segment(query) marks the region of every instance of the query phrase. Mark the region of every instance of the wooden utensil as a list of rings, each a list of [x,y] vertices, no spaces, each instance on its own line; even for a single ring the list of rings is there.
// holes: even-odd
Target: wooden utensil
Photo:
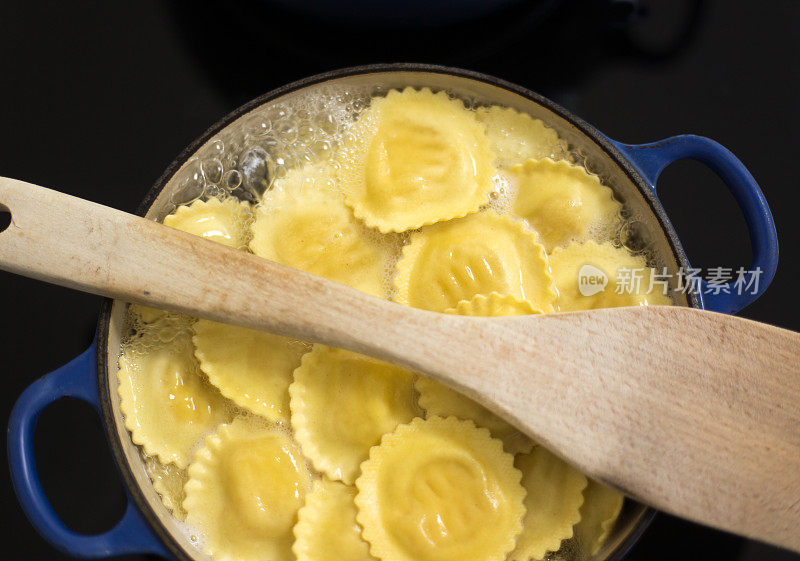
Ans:
[[[0,178],[0,206],[11,212],[11,225],[0,234],[0,269],[100,295],[340,347],[397,363],[441,381],[485,405],[587,474],[653,507],[711,526],[800,551],[800,334],[744,319],[682,307],[639,307],[502,318],[465,317],[428,312],[394,304],[327,280],[126,213],[20,181]]]

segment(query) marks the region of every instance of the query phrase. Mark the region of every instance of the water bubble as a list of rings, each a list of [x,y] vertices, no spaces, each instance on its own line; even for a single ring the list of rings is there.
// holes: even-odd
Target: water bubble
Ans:
[[[170,201],[174,204],[183,204],[191,202],[197,199],[203,195],[205,184],[205,179],[202,170],[200,160],[196,159],[191,159],[178,174],[178,187],[170,194]]]
[[[204,176],[207,182],[216,184],[219,183],[222,178],[223,170],[223,164],[218,158],[213,158],[202,161],[201,168]]]
[[[320,113],[314,117],[313,123],[316,127],[325,134],[330,135],[335,135],[338,130],[338,126],[337,119],[330,113],[326,112],[324,113]]]
[[[353,99],[353,95],[349,90],[344,90],[334,97],[336,103],[343,105],[349,104]]]
[[[221,139],[217,139],[212,141],[208,145],[208,150],[212,157],[220,158],[224,154],[225,150],[225,144]]]
[[[298,129],[294,122],[288,120],[276,124],[274,128],[277,137],[282,141],[288,144],[293,143],[298,137]]]
[[[283,158],[279,158],[276,162],[274,169],[273,174],[274,179],[280,179],[284,178],[287,174],[287,167]]]
[[[329,160],[332,156],[332,147],[330,142],[326,140],[316,140],[309,148],[309,150],[315,160],[320,161],[325,161]]]
[[[234,191],[241,185],[242,181],[242,176],[238,170],[230,170],[225,173],[222,180],[222,184],[225,189],[229,191]]]
[[[265,119],[271,122],[273,128],[279,123],[283,120],[287,118],[291,115],[291,109],[285,105],[279,104],[271,107],[266,110],[263,116]]]
[[[246,134],[252,136],[259,137],[267,134],[271,131],[272,127],[272,122],[264,118],[259,117],[251,120],[246,128]]]
[[[308,121],[304,121],[299,124],[297,128],[298,132],[298,136],[297,140],[305,145],[309,144],[315,140],[316,136],[316,128]]]
[[[275,163],[268,153],[260,147],[256,147],[249,150],[242,155],[240,169],[242,187],[257,197],[260,197],[268,188],[274,173]]]
[[[204,195],[208,198],[213,198],[224,199],[228,197],[228,194],[223,187],[215,184],[207,184],[204,190]]]

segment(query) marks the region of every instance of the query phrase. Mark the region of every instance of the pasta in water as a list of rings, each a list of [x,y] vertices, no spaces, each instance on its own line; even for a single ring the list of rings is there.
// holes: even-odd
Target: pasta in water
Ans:
[[[621,204],[614,200],[611,189],[602,185],[597,176],[591,175],[583,168],[563,160],[557,162],[547,158],[540,160],[530,160],[514,166],[511,171],[518,183],[518,191],[513,207],[514,212],[527,220],[539,234],[548,252],[572,241],[580,242],[593,237],[609,240],[618,224]]]
[[[571,538],[573,534],[573,526],[580,521],[580,508],[584,500],[583,491],[587,484],[586,477],[541,446],[536,446],[531,453],[517,456],[515,465],[522,473],[522,484],[526,491],[525,502],[526,512],[523,523],[523,530],[518,538],[516,547],[509,557],[510,561],[542,560],[548,551],[555,551],[560,548],[562,540]]]
[[[246,247],[249,236],[248,223],[250,219],[250,207],[248,203],[231,198],[221,201],[215,197],[206,201],[198,200],[187,206],[179,206],[174,213],[165,217],[163,224],[237,249]]]
[[[220,392],[238,405],[275,422],[289,422],[289,402],[288,387],[291,382],[293,370],[299,365],[301,355],[308,350],[307,346],[299,341],[280,336],[205,320],[200,320],[195,324],[193,341],[195,346],[195,353],[201,368],[208,376],[210,383],[219,388]]]
[[[455,307],[445,310],[445,313],[459,315],[485,317],[494,317],[527,315],[541,313],[541,311],[533,307],[530,302],[518,298],[510,295],[503,295],[497,292],[493,292],[487,295],[479,294],[469,300],[462,300]]]
[[[417,416],[412,373],[398,366],[347,351],[316,345],[313,351],[303,357],[302,365],[294,372],[294,381],[289,390],[291,395],[292,427],[305,455],[311,460],[315,468],[330,477],[351,484],[355,481],[361,462],[368,457],[370,448],[379,443],[382,435],[392,431],[398,424],[407,423]],[[333,388],[336,406],[331,408],[331,392]]]
[[[258,209],[253,227],[253,238],[249,246],[255,254],[350,286],[376,296],[384,296],[384,278],[391,251],[390,245],[370,234],[365,227],[356,220],[337,192],[314,188],[304,197],[295,198],[290,194],[283,197],[278,196],[270,200],[275,207],[266,206]]]
[[[453,416],[474,421],[477,426],[488,428],[493,437],[502,440],[507,453],[514,454],[531,450],[533,442],[514,427],[492,413],[478,403],[440,383],[420,376],[416,381],[415,386],[420,395],[419,403],[429,416]]]
[[[315,482],[312,490],[306,497],[305,506],[301,508],[298,514],[298,521],[294,528],[295,541],[292,549],[298,561],[376,561],[370,554],[368,544],[361,538],[361,529],[356,520],[357,511],[354,502],[356,491],[355,487],[338,482],[321,479]]]
[[[475,401],[418,373],[355,353],[136,305],[128,305],[118,373],[120,408],[133,443],[139,445],[144,467],[167,510],[211,561],[537,561],[551,559],[591,561],[611,542],[625,500],[617,492],[587,478]],[[476,99],[461,101],[427,89],[404,88],[367,98],[336,93],[299,107],[270,102],[250,112],[243,138],[210,143],[214,161],[223,165],[223,175],[195,201],[181,206],[163,220],[165,224],[406,305],[437,312],[484,317],[510,316],[607,307],[673,303],[645,255],[633,254],[624,245],[637,234],[610,188],[575,162],[583,160],[554,129],[558,124]],[[223,192],[238,183],[257,203],[240,202]]]
[[[428,88],[418,91],[408,87],[401,93],[393,90],[384,98],[374,98],[370,107],[355,125],[350,159],[343,162],[341,175],[347,202],[368,227],[377,227],[381,232],[400,232],[472,213],[489,201],[489,193],[493,190],[494,157],[489,148],[489,139],[471,112],[466,111],[462,102],[451,98],[442,92],[434,94]]]
[[[120,408],[125,418],[126,428],[130,431],[134,442],[142,446],[147,454],[157,456],[163,464],[173,463],[180,468],[187,467],[192,449],[198,439],[230,418],[229,408],[224,398],[202,378],[200,370],[194,357],[190,334],[186,332],[177,333],[167,344],[158,338],[158,332],[154,331],[127,347],[119,359],[119,382]]]
[[[503,451],[501,442],[490,437],[487,429],[478,429],[472,422],[449,418],[432,417],[426,420],[416,419],[382,438],[381,445],[373,448],[356,483],[358,494],[355,500],[358,510],[357,519],[363,529],[363,536],[370,544],[371,553],[383,561],[500,561],[513,549],[525,510],[523,503],[525,492],[520,483],[521,474],[513,465],[513,457]]]
[[[256,419],[241,418],[219,428],[217,432],[206,439],[204,447],[197,451],[193,462],[188,469],[189,479],[185,487],[186,496],[183,506],[187,514],[187,522],[203,529],[206,553],[222,561],[284,561],[291,559],[292,529],[311,483],[311,477],[300,451],[288,435],[280,429],[270,428]]]
[[[574,529],[575,537],[582,549],[590,555],[595,555],[606,541],[614,524],[621,512],[624,500],[623,495],[596,481],[590,480],[584,492],[585,500],[580,512],[581,519]]]
[[[186,514],[183,508],[182,503],[185,497],[184,486],[188,479],[188,475],[185,469],[181,469],[173,464],[163,464],[154,457],[146,457],[145,462],[146,471],[153,482],[154,489],[158,492],[164,505],[172,514],[176,518],[181,521],[185,520]]]
[[[478,403],[440,383],[424,377],[419,377],[414,385],[419,393],[419,404],[425,410],[427,415],[445,416],[453,416],[474,421],[477,426],[488,428],[493,437],[501,439],[507,452],[513,454],[530,451],[534,443],[514,427],[492,413]],[[479,295],[469,301],[461,301],[457,307],[446,311],[446,313],[474,316],[507,316],[537,313],[529,303],[510,296],[504,296],[493,292],[490,296]]]
[[[564,158],[567,153],[567,143],[559,137],[555,130],[548,127],[539,119],[534,119],[529,115],[510,108],[495,106],[479,108],[476,112],[477,119],[485,124],[487,133],[494,151],[498,158],[498,165],[505,168],[524,162],[529,159],[551,158],[555,160]]]
[[[568,311],[641,305],[671,305],[672,301],[664,292],[665,287],[657,284],[651,287],[654,271],[648,267],[644,256],[631,254],[625,247],[617,247],[609,242],[600,244],[592,241],[555,249],[550,257],[553,276],[559,292],[558,306],[563,311]],[[595,274],[598,269],[607,279],[607,284],[594,294],[580,290],[580,274]],[[584,269],[587,265],[594,269]]]
[[[467,217],[428,227],[412,235],[409,244],[404,247],[395,278],[396,302],[433,311],[442,311],[455,306],[462,300],[469,300],[478,294],[501,293],[529,301],[535,308],[553,312],[556,295],[544,249],[537,241],[535,233],[527,229],[522,222],[492,211],[486,211]]]

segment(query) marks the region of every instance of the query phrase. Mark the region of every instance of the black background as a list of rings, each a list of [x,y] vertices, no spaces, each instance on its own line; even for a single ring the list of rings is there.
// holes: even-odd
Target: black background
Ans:
[[[210,5],[188,1],[84,2],[25,0],[3,0],[0,4],[0,175],[23,179],[131,212],[149,187],[181,149],[215,121],[251,97],[307,75],[349,65],[397,61],[451,64],[499,76],[553,98],[617,140],[640,143],[690,131],[714,138],[735,152],[758,180],[773,210],[782,250],[779,272],[770,290],[742,315],[800,331],[796,289],[800,260],[798,205],[798,149],[800,74],[798,70],[800,5],[796,0],[703,2],[672,0],[642,2],[643,9],[633,14],[607,0],[527,1],[479,21],[435,29],[365,31],[337,21],[315,21],[256,0],[220,0]],[[80,353],[92,340],[100,299],[0,272],[0,368],[3,385],[0,408],[6,419],[14,400],[30,382]],[[108,529],[122,512],[124,496],[105,446],[99,423],[88,407],[64,401],[45,411],[37,431],[37,456],[45,485],[55,507],[73,529],[87,532]],[[747,265],[751,253],[742,214],[717,178],[700,164],[680,162],[667,169],[658,190],[695,267]],[[630,554],[630,561],[689,560],[800,560],[797,556],[661,515]],[[18,506],[2,462],[2,559],[56,560],[64,558],[34,532]]]

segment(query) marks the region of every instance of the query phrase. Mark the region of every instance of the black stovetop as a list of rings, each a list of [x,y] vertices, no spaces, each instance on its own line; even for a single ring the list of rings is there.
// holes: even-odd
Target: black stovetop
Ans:
[[[773,287],[742,315],[800,330],[797,284],[800,274],[797,153],[800,124],[800,73],[798,69],[800,4],[795,0],[755,1],[646,0],[528,0],[478,21],[437,29],[365,30],[337,21],[316,21],[275,8],[265,0],[233,0],[208,3],[172,0],[140,0],[136,2],[5,0],[0,4],[0,175],[26,180],[132,212],[148,188],[183,147],[217,119],[252,97],[295,79],[339,67],[379,62],[421,62],[453,65],[495,75],[549,96],[617,140],[640,143],[690,131],[714,138],[735,152],[759,181],[772,208],[782,246],[782,258]],[[23,389],[35,379],[77,355],[91,343],[100,299],[0,272],[0,351],[4,389],[0,394],[4,418]],[[97,421],[88,407],[67,400],[46,410],[38,428],[37,455],[44,483],[55,507],[71,527],[86,532],[107,529],[121,513],[124,499]],[[679,162],[665,172],[658,189],[695,267],[747,265],[751,252],[741,213],[716,176],[697,163]],[[722,561],[800,561],[800,557],[660,514],[628,557],[631,561],[717,560]],[[3,559],[66,560],[35,533],[16,503],[4,463],[2,494]]]

